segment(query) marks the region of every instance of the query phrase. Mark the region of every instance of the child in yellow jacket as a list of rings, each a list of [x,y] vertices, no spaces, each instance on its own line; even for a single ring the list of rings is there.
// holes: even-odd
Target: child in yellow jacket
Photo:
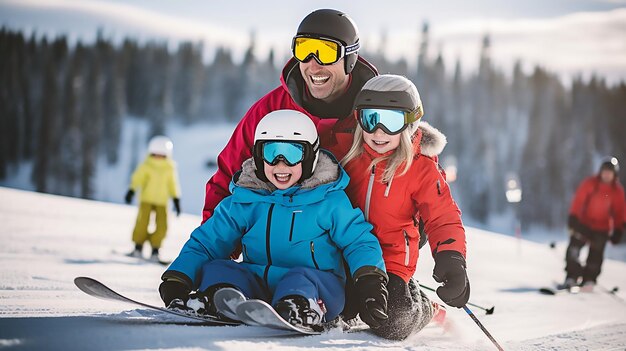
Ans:
[[[137,167],[132,176],[130,186],[125,198],[125,203],[130,204],[136,190],[140,190],[139,210],[132,238],[136,248],[128,255],[132,257],[142,257],[142,250],[144,242],[149,241],[152,248],[151,261],[159,261],[158,253],[162,242],[166,235],[167,227],[167,202],[172,197],[177,217],[180,213],[180,193],[176,165],[172,158],[173,142],[165,136],[155,136],[150,140],[148,148],[148,155],[142,164]],[[156,215],[156,230],[152,233],[148,232],[149,219],[153,210]]]

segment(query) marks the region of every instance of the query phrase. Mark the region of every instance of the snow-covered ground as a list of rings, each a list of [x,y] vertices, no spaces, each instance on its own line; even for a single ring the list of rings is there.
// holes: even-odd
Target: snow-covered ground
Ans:
[[[135,261],[120,254],[131,249],[130,237],[136,213],[136,207],[41,194],[0,187],[0,322],[0,349],[103,350],[157,349],[214,350],[488,350],[496,349],[467,315],[461,310],[448,308],[446,329],[434,325],[402,342],[387,341],[364,332],[348,333],[333,331],[317,336],[279,338],[274,332],[245,326],[229,327],[185,326],[150,322],[145,310],[119,303],[101,300],[85,295],[74,286],[73,277],[90,276],[133,298],[153,304],[160,304],[157,289],[164,267]],[[599,281],[604,287],[621,287],[616,297],[600,291],[589,294],[546,296],[538,293],[537,289],[563,279],[563,244],[552,250],[546,245],[475,229],[468,228],[468,262],[472,291],[471,302],[487,307],[495,306],[495,314],[486,316],[478,307],[473,309],[480,320],[506,350],[626,350],[626,263],[606,260]],[[169,233],[162,249],[163,258],[172,259],[201,218],[184,213],[180,218],[171,217]],[[435,286],[431,276],[433,262],[424,249],[416,276],[424,285]]]

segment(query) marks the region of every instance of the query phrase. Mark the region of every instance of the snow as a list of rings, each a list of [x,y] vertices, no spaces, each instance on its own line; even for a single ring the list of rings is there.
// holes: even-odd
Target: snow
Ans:
[[[75,276],[90,276],[134,299],[157,305],[161,303],[157,290],[164,267],[126,257],[122,254],[132,249],[130,238],[137,207],[50,195],[0,187],[0,338],[0,349],[107,350],[117,349],[176,350],[446,350],[490,350],[495,348],[469,317],[460,309],[448,308],[445,327],[430,325],[419,333],[402,342],[384,340],[364,332],[344,333],[336,329],[318,336],[278,337],[278,332],[247,326],[225,327],[188,326],[154,323],[155,312],[125,304],[96,299],[81,292],[72,284]],[[564,244],[552,249],[547,245],[468,227],[468,266],[472,291],[471,302],[486,307],[495,306],[495,314],[487,315],[478,308],[472,308],[477,317],[506,350],[624,350],[626,346],[626,263],[606,259],[598,282],[605,288],[621,287],[616,296],[600,291],[573,295],[547,296],[537,293],[538,288],[551,285],[563,278]],[[168,234],[161,251],[164,260],[174,259],[190,232],[201,222],[198,215],[171,216]],[[435,282],[430,278],[433,262],[424,248],[416,276],[423,284],[434,288]]]

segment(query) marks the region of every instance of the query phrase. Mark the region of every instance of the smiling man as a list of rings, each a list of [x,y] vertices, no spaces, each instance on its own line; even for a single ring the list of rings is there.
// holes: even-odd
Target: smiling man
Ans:
[[[244,160],[251,157],[255,129],[261,118],[270,112],[281,109],[292,109],[305,113],[315,124],[319,134],[321,147],[330,150],[339,159],[344,156],[345,150],[337,149],[338,140],[342,138],[351,138],[356,122],[351,116],[354,99],[365,82],[377,75],[376,69],[357,54],[360,47],[358,30],[352,19],[344,13],[330,9],[320,9],[309,14],[301,22],[291,44],[293,56],[282,69],[281,85],[264,96],[251,107],[238,124],[229,141],[218,157],[218,169],[214,176],[207,182],[205,202],[203,210],[203,223],[212,216],[215,208],[222,199],[230,195],[228,187],[234,173],[240,169]]]

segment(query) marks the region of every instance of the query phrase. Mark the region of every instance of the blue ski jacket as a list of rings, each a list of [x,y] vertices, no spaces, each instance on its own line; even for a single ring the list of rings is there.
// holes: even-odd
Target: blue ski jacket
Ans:
[[[243,265],[264,281],[273,293],[277,283],[290,268],[303,266],[331,272],[344,279],[346,274],[343,262],[344,258],[352,275],[360,268],[369,266],[386,272],[379,242],[371,232],[372,226],[365,221],[362,211],[353,207],[344,190],[349,182],[349,177],[330,153],[322,149],[313,176],[301,183],[284,190],[277,189],[271,184],[259,180],[254,173],[254,164],[251,158],[245,161],[240,172],[234,175],[230,185],[232,195],[222,200],[216,208],[212,217],[194,231],[168,270],[182,273],[190,278],[194,288],[198,287],[203,264],[211,260],[227,258],[241,240],[243,255]]]

